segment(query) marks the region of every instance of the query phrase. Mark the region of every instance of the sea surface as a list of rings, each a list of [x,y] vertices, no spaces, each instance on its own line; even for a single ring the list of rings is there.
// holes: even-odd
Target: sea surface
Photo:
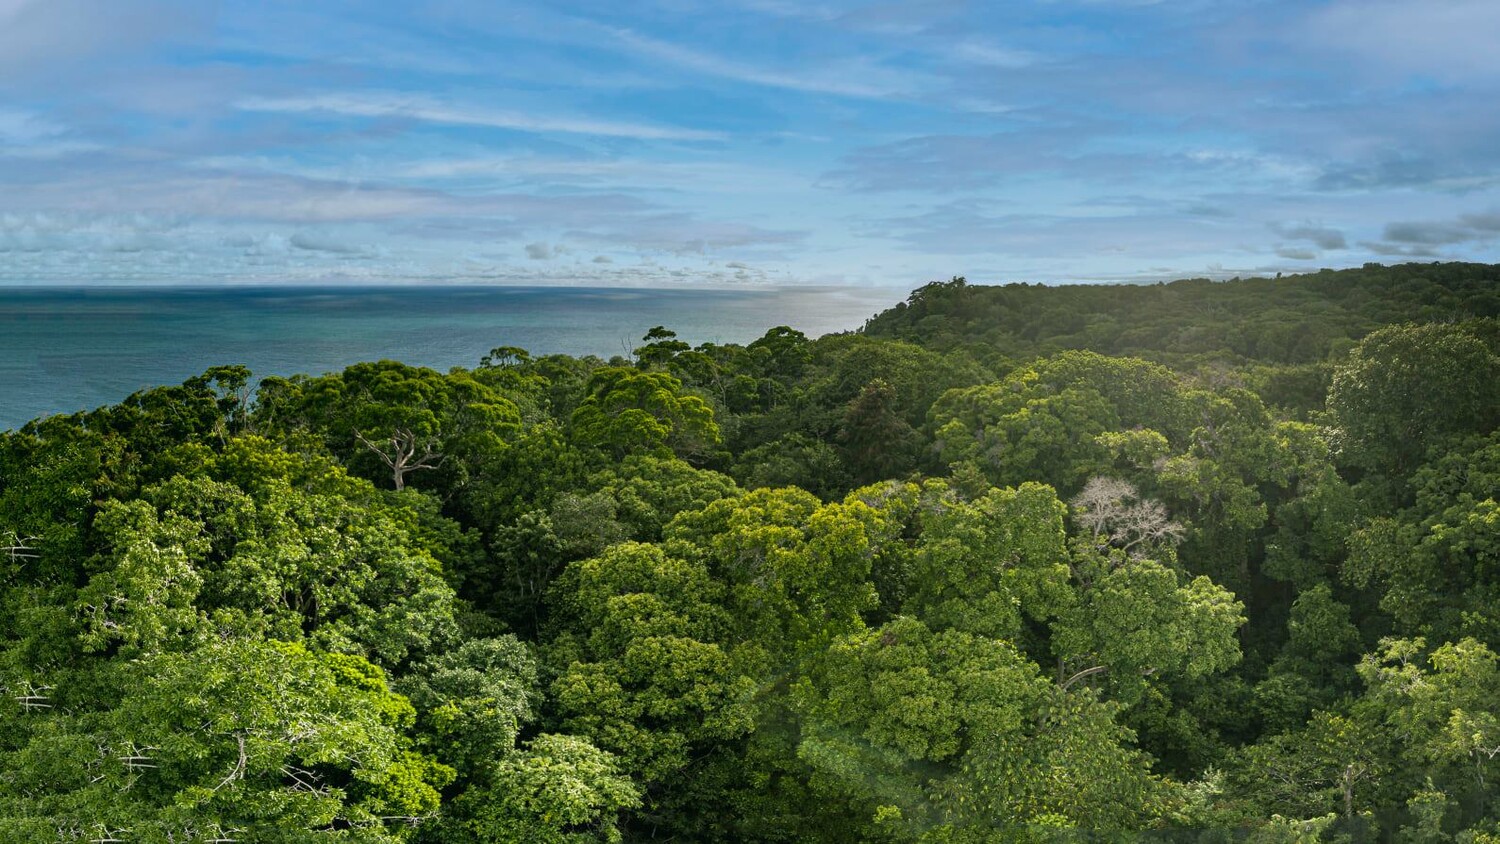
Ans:
[[[713,290],[467,286],[463,287],[275,288],[0,288],[0,430],[18,427],[34,417],[110,405],[143,388],[178,383],[217,364],[244,364],[257,375],[323,374],[360,361],[390,359],[440,369],[475,366],[486,352],[498,346],[519,346],[535,354],[626,355],[652,326],[665,325],[686,342],[747,343],[777,325],[788,325],[812,336],[861,328],[865,319],[905,298],[901,291],[863,288],[768,288]]]

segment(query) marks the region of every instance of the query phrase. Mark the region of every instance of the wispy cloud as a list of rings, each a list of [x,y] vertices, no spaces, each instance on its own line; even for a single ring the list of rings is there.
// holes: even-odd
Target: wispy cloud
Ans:
[[[247,97],[235,105],[243,111],[339,115],[352,117],[401,119],[459,126],[478,126],[536,133],[560,133],[645,140],[718,141],[726,139],[720,132],[636,123],[605,121],[586,118],[548,116],[451,104],[422,95],[389,92],[363,92],[359,93],[330,93],[308,96],[276,97]]]
[[[10,109],[0,107],[0,157],[37,160],[54,159],[102,149],[102,145],[72,137],[68,128],[33,112]]]
[[[1481,106],[1500,95],[1500,6],[1490,0],[1232,0],[1018,0],[1009,4],[958,0],[650,0],[640,3],[549,4],[525,0],[310,5],[296,0],[220,3],[204,0],[0,0],[0,213],[6,278],[127,278],[140,273],[305,278],[324,273],[509,280],[605,278],[625,282],[788,277],[898,285],[965,272],[976,278],[1084,279],[1305,267],[1310,260],[1357,264],[1381,255],[1500,260],[1500,110]]]
[[[1024,68],[1040,61],[1040,55],[1030,51],[1003,47],[971,39],[958,42],[950,48],[953,57],[964,62],[1001,68]]]
[[[713,53],[703,52],[640,34],[628,29],[613,29],[611,33],[615,43],[636,53],[695,72],[755,85],[802,92],[857,98],[880,98],[911,95],[914,91],[911,74],[893,72],[865,61],[827,68],[770,68],[734,60]]]

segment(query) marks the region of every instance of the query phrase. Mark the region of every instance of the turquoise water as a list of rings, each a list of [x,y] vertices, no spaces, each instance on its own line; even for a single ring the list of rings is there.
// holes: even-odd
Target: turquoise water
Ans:
[[[904,298],[900,291],[845,288],[765,288],[713,291],[574,288],[474,287],[285,288],[196,289],[56,288],[0,288],[0,431],[41,415],[76,411],[113,403],[144,387],[177,383],[216,364],[245,364],[257,375],[328,372],[358,361],[388,358],[444,370],[453,366],[474,366],[488,350],[505,344],[538,353],[625,355],[651,326],[666,325],[687,342],[745,343],[777,325],[789,325],[813,336],[858,328],[866,318]]]

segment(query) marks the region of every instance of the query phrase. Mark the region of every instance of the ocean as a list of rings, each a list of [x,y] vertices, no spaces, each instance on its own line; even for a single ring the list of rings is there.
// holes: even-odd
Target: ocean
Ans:
[[[492,347],[517,346],[536,354],[627,355],[653,325],[667,326],[686,342],[747,343],[776,325],[788,325],[812,336],[860,328],[865,319],[905,298],[903,292],[889,289],[785,287],[714,290],[469,286],[465,287],[270,288],[0,288],[0,430],[15,428],[38,416],[72,412],[117,402],[135,391],[157,385],[176,384],[217,364],[244,364],[258,376],[330,372],[359,361],[392,359],[445,371],[454,366],[473,367]]]

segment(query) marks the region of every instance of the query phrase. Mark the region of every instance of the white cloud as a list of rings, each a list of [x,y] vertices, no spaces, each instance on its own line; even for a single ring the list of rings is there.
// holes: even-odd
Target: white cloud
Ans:
[[[700,52],[623,29],[611,30],[614,43],[647,57],[661,60],[695,72],[746,83],[808,93],[818,93],[857,98],[882,98],[913,94],[912,72],[895,73],[867,62],[830,68],[769,69],[739,62],[713,54]]]
[[[723,140],[725,136],[718,132],[643,124],[594,120],[586,118],[555,117],[450,104],[422,95],[393,92],[361,92],[289,97],[250,97],[237,102],[236,107],[245,111],[291,113],[323,113],[357,117],[398,118],[451,125],[481,126],[537,133],[562,133],[650,140],[704,141]]]
[[[380,164],[378,174],[387,178],[421,180],[462,180],[469,183],[485,177],[523,180],[530,183],[578,185],[617,185],[667,190],[688,190],[696,192],[769,193],[783,194],[807,188],[812,180],[795,172],[747,164],[684,160],[654,161],[629,158],[597,159],[511,155],[497,156],[439,158]]]
[[[45,117],[31,112],[0,107],[0,158],[41,160],[62,158],[71,155],[103,149],[101,145],[70,137],[68,128]]]
[[[968,63],[1011,69],[1026,67],[1036,63],[1039,59],[1036,54],[1028,51],[1007,48],[974,40],[969,40],[953,45],[951,55],[955,58]]]
[[[64,127],[35,113],[0,107],[0,145],[17,145],[34,143],[40,140],[55,137],[64,133]]]

